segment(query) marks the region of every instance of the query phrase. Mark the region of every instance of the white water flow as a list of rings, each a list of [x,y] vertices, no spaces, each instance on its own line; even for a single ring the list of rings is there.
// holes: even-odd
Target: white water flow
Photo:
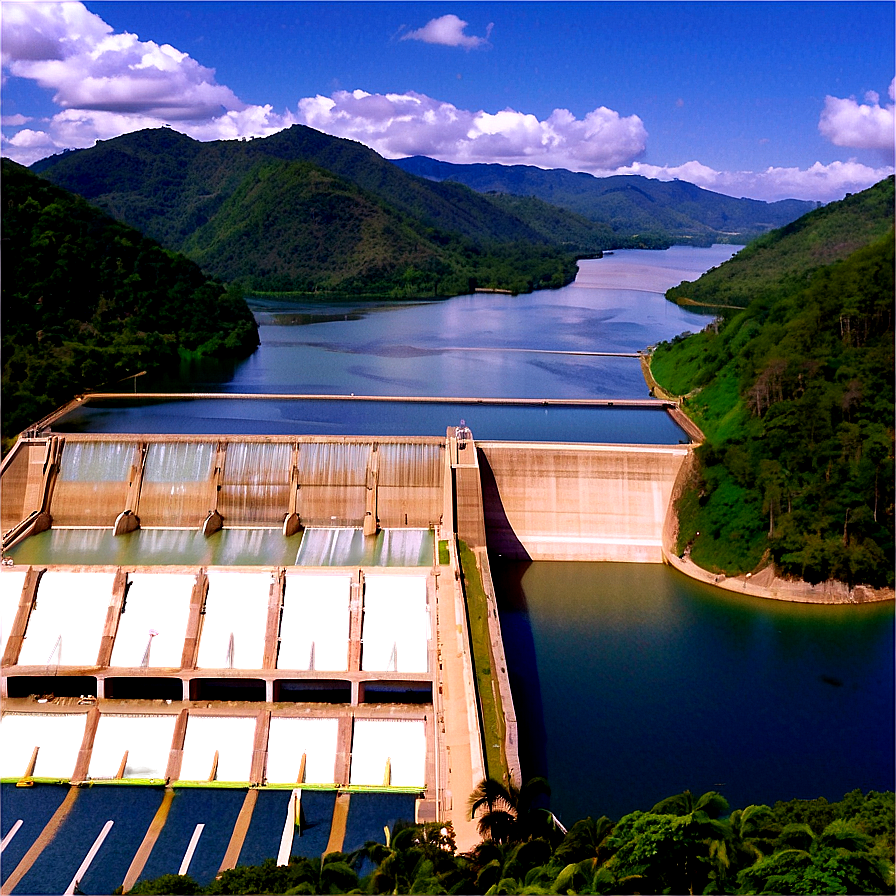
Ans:
[[[256,724],[256,717],[229,717],[199,716],[191,713],[187,723],[182,764],[179,779],[190,781],[206,781],[210,780],[240,782],[245,782],[250,780]],[[218,753],[217,765],[214,759]]]
[[[208,573],[209,586],[204,609],[197,661],[197,668],[261,669],[263,664],[268,605],[272,580],[272,573],[213,571]]]
[[[67,441],[63,450],[60,465],[59,482],[105,482],[126,481],[130,467],[134,459],[135,443],[115,442],[89,442]]]
[[[19,666],[92,666],[96,664],[108,609],[112,599],[114,573],[47,571],[41,578],[19,657]]]
[[[33,773],[34,777],[68,780],[74,772],[86,724],[87,713],[29,714],[5,713],[0,721],[0,741],[4,745],[0,755],[0,778],[22,777],[26,772],[35,748],[38,752]]]
[[[433,562],[433,532],[428,529],[384,529],[381,534],[381,543],[376,565],[394,567],[428,566]]]
[[[112,667],[181,668],[192,590],[195,583],[195,574],[144,573],[130,573],[128,589],[116,636],[111,659]]]
[[[273,717],[270,723],[266,772],[266,779],[268,783],[331,784],[335,782],[335,764],[337,752],[338,720],[334,718],[299,718]],[[299,781],[303,753],[306,757],[304,779]]]
[[[277,668],[307,671],[345,671],[348,666],[348,651],[350,628],[349,606],[351,583],[351,576],[303,573],[288,571],[287,575],[280,627],[280,641]]]
[[[424,672],[428,671],[428,648],[430,637],[430,621],[426,599],[426,580],[424,576],[368,575],[365,582],[361,669],[367,671]]]
[[[296,565],[313,567],[324,566],[350,566],[363,565],[366,557],[365,539],[361,528],[309,528],[304,531],[296,560]]]
[[[16,616],[21,598],[27,571],[4,568],[0,572],[0,657],[5,652],[6,644]]]
[[[51,510],[55,526],[96,525],[98,520],[111,527],[118,513],[126,508],[129,474],[136,456],[137,447],[134,443],[114,442],[83,442],[67,441],[61,456],[59,476],[54,490]]]
[[[441,498],[444,472],[443,459],[444,446],[440,444],[383,443],[378,446],[378,479],[377,512],[380,523],[383,527],[420,527],[427,528],[437,523],[441,508]]]
[[[176,720],[176,715],[121,715],[104,713],[100,717],[94,741],[87,777],[94,779],[111,779],[117,777],[120,770],[122,779],[161,779],[165,776]],[[127,757],[123,768],[121,768],[127,752]]]
[[[216,446],[214,442],[158,442],[148,445],[141,495],[139,516],[143,527],[153,526],[198,528],[214,503],[214,485],[212,477]]]
[[[353,728],[352,753],[350,780],[351,785],[396,786],[422,786],[425,780],[426,745],[425,724],[421,721],[393,720],[372,720],[356,719]]]
[[[223,484],[219,497],[218,508],[224,519],[224,526],[270,526],[281,524],[288,509],[290,476],[292,461],[293,446],[288,443],[268,443],[232,442],[227,445]]]
[[[369,442],[325,442],[301,444],[299,454],[299,515],[306,526],[361,526],[365,515],[367,495],[367,472],[373,445]]]

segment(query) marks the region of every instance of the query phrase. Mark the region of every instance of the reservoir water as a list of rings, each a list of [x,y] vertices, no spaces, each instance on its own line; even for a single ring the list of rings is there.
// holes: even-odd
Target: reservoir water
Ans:
[[[588,814],[617,816],[683,790],[720,789],[734,806],[798,797],[838,799],[847,789],[893,789],[893,605],[816,607],[741,597],[693,582],[664,566],[541,563],[496,568],[507,657],[518,715],[525,775],[546,774],[554,787],[553,808],[567,824]],[[707,249],[675,247],[664,252],[625,251],[582,263],[575,284],[526,296],[478,295],[425,303],[343,304],[255,302],[263,345],[252,357],[230,370],[195,372],[188,391],[540,399],[647,398],[638,360],[572,352],[630,353],[705,324],[707,319],[664,301],[663,290],[725,261],[735,247],[717,246]],[[661,412],[612,409],[498,408],[487,405],[399,405],[395,403],[188,401],[136,405],[123,401],[80,412],[65,421],[70,430],[119,432],[286,433],[440,435],[463,414],[476,438],[627,442],[677,442],[681,435]]]

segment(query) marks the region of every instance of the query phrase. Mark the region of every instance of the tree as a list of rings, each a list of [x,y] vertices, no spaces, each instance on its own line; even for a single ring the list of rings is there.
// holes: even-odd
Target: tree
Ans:
[[[479,832],[483,837],[500,843],[519,842],[537,836],[558,840],[562,830],[555,817],[542,803],[546,803],[550,793],[550,787],[545,778],[535,777],[526,782],[521,788],[517,788],[512,782],[506,785],[493,778],[484,778],[469,797],[470,818],[475,819],[479,813],[477,825]]]

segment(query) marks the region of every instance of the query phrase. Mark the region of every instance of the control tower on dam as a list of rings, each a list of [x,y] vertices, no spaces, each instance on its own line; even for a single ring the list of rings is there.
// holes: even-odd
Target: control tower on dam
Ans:
[[[512,557],[660,562],[662,532],[674,483],[689,447],[474,442],[469,431],[448,427],[447,437],[198,436],[62,434],[46,431],[20,440],[0,467],[4,564],[0,571],[4,744],[0,775],[23,822],[4,855],[3,892],[27,892],[44,875],[74,874],[87,859],[68,841],[98,784],[155,786],[159,799],[140,834],[118,844],[119,868],[94,858],[99,888],[132,887],[138,880],[188,867],[200,879],[241,863],[358,848],[397,819],[452,822],[461,850],[479,842],[474,823],[467,816],[467,796],[483,776],[520,778],[516,724],[488,558],[489,550]],[[219,853],[193,829],[171,827],[202,794],[225,791],[240,804],[217,838]],[[50,785],[72,788],[48,816],[20,785]],[[472,568],[460,559],[466,550],[476,559]]]

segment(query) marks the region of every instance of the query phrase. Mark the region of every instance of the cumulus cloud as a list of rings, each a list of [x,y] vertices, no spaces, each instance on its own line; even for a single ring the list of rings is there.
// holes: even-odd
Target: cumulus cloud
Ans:
[[[469,23],[452,14],[448,14],[431,20],[422,28],[403,34],[400,40],[417,40],[427,43],[469,49],[489,46],[488,39],[493,25],[489,24],[486,37],[479,37],[466,34],[465,30]]]
[[[881,105],[879,95],[874,91],[867,91],[864,103],[859,103],[853,98],[839,98],[827,95],[818,127],[821,134],[837,146],[882,151],[891,159],[894,152],[894,136],[896,132],[896,119],[894,115],[894,91],[896,87],[896,78],[889,86],[890,103]]]
[[[362,142],[388,158],[419,154],[457,163],[488,162],[570,168],[585,171],[628,164],[644,153],[647,133],[640,118],[635,115],[624,117],[605,107],[598,107],[579,120],[566,109],[557,109],[543,121],[534,115],[509,109],[494,113],[465,110],[419,93],[374,94],[356,90],[302,99],[299,103],[300,119],[307,125],[331,134]]]
[[[762,171],[718,171],[697,161],[690,161],[680,166],[657,166],[635,162],[629,166],[600,174],[635,174],[662,180],[680,179],[719,193],[736,197],[747,197],[771,202],[789,198],[827,202],[842,198],[846,193],[864,190],[893,173],[893,167],[876,168],[851,160],[846,162],[836,161],[825,165],[818,161],[805,170],[795,167],[770,167]]]
[[[92,146],[93,142],[144,128],[173,124],[184,133],[205,140],[268,135],[296,122],[291,113],[275,114],[271,106],[253,106],[243,103],[229,88],[216,82],[215,72],[170,45],[141,40],[134,34],[118,33],[79,2],[53,3],[4,3],[2,22],[3,67],[13,76],[28,79],[53,92],[53,100],[64,110],[36,127],[19,131],[3,141],[4,154],[26,164],[62,149]],[[15,122],[3,120],[7,127]]]
[[[61,112],[41,121],[18,114],[4,117],[3,154],[27,165],[63,149],[90,147],[99,139],[168,124],[200,141],[269,135],[297,123],[366,144],[389,159],[418,154],[456,163],[494,162],[566,169],[600,175],[628,173],[669,180],[676,177],[725,194],[771,200],[790,197],[828,201],[865,188],[892,172],[892,167],[874,168],[854,161],[817,163],[806,170],[780,167],[758,172],[722,172],[695,161],[672,167],[643,163],[648,135],[642,119],[600,106],[580,117],[561,107],[543,119],[520,110],[467,110],[413,91],[381,95],[358,90],[301,98],[295,111],[276,112],[270,105],[248,105],[216,80],[215,72],[170,45],[140,40],[135,34],[118,33],[79,2],[4,3],[2,21],[3,68],[10,76],[31,79],[52,92]],[[837,145],[893,151],[893,104],[881,105],[878,94],[867,93],[863,103],[829,97],[818,128]],[[484,45],[485,39],[466,34],[467,23],[454,16],[444,16],[403,37],[468,48]]]

